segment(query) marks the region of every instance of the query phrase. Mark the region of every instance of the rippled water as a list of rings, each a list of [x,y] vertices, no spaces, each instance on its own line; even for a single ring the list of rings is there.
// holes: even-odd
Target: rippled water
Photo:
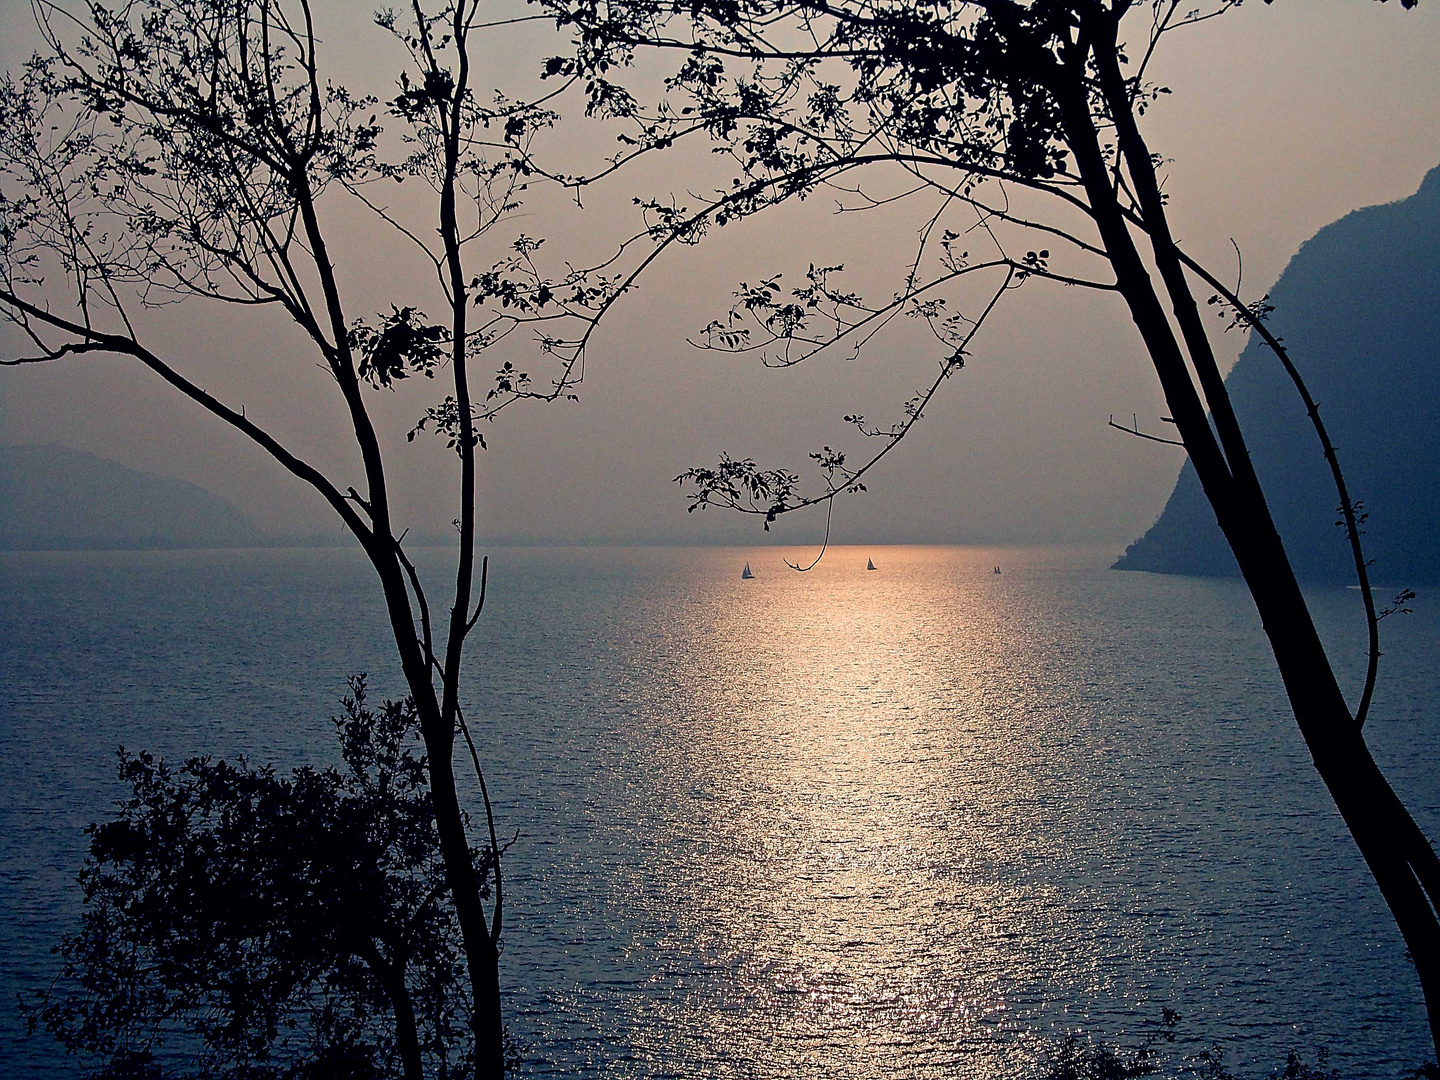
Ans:
[[[1220,1042],[1231,1064],[1263,1075],[1295,1048],[1327,1044],[1346,1076],[1394,1076],[1430,1055],[1420,995],[1401,943],[1294,730],[1249,600],[1239,584],[1108,572],[1106,551],[842,547],[804,576],[784,569],[776,549],[522,549],[493,552],[490,601],[469,655],[468,711],[488,757],[503,827],[520,835],[507,862],[509,936],[503,963],[511,1019],[535,1074],[655,1077],[1020,1077],[1054,1035],[1077,1029],[1111,1041],[1151,1028],[1167,1006],[1182,1014],[1180,1054]],[[50,941],[74,918],[83,826],[114,800],[113,747],[249,756],[287,765],[331,756],[329,717],[349,671],[367,669],[377,690],[399,693],[374,586],[358,553],[339,551],[0,555],[0,991],[6,999],[48,977]],[[1440,622],[1422,595],[1419,614],[1388,626],[1385,673],[1368,733],[1392,779],[1432,835],[1440,821]],[[1316,592],[1316,613],[1352,681],[1363,657],[1354,592]],[[0,1011],[0,1074],[74,1070]]]

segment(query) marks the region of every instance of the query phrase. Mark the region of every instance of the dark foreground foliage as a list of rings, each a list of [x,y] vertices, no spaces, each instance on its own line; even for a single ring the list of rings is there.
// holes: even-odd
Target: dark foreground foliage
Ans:
[[[1114,1045],[1096,1041],[1074,1032],[1066,1035],[1040,1063],[1032,1080],[1134,1080],[1141,1077],[1158,1077],[1191,1080],[1243,1080],[1227,1065],[1225,1051],[1217,1045],[1186,1056],[1173,1049],[1181,1016],[1166,1008],[1157,1028],[1131,1045]],[[1329,1049],[1320,1045],[1308,1058],[1292,1047],[1283,1066],[1253,1075],[1254,1080],[1344,1080],[1341,1072],[1329,1065]],[[1440,1080],[1440,1068],[1432,1061],[1404,1073],[1397,1080]]]
[[[85,903],[81,928],[58,947],[65,964],[55,986],[24,1004],[31,1030],[44,1029],[91,1064],[93,1078],[215,1078],[219,1080],[317,1080],[322,1077],[463,1076],[474,1071],[463,954],[441,860],[424,755],[416,755],[416,709],[411,699],[369,707],[364,676],[356,676],[336,724],[344,768],[301,768],[283,777],[274,768],[196,758],[175,769],[145,753],[121,755],[120,773],[132,791],[114,819],[89,826],[90,854],[80,878]],[[490,854],[474,851],[477,876],[488,885],[492,868]]]

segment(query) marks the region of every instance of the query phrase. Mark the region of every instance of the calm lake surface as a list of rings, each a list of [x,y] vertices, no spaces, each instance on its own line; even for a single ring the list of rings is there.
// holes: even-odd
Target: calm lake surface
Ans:
[[[1323,1043],[1345,1076],[1394,1077],[1431,1055],[1418,987],[1398,933],[1312,767],[1289,712],[1249,598],[1239,583],[1108,572],[1111,550],[833,547],[811,574],[787,571],[777,549],[526,549],[491,551],[490,599],[470,649],[466,698],[506,834],[519,834],[506,863],[508,939],[502,965],[510,1018],[533,1075],[649,1077],[1023,1077],[1052,1038],[1073,1030],[1116,1042],[1155,1028],[1165,1007],[1182,1014],[1178,1054],[1220,1043],[1232,1069],[1259,1076]],[[401,693],[374,582],[358,551],[312,550],[131,553],[0,553],[0,999],[46,983],[55,968],[48,946],[75,920],[84,828],[116,800],[115,747],[298,764],[334,758],[330,717],[351,671],[369,671],[375,692]],[[1440,828],[1440,615],[1423,593],[1414,616],[1387,621],[1381,683],[1367,734],[1390,778],[1432,837]],[[1364,645],[1357,593],[1334,587],[1311,596],[1348,686],[1358,686]],[[76,1075],[79,1069],[41,1039],[26,1039],[11,1005],[0,1006],[0,1076]],[[438,576],[442,554],[420,560]]]

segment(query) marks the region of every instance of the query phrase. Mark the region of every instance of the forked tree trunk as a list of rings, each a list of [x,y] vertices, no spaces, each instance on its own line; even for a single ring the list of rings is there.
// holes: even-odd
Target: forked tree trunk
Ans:
[[[1068,55],[1055,89],[1067,143],[1072,150],[1120,292],[1149,353],[1190,458],[1256,604],[1295,717],[1318,770],[1393,914],[1419,976],[1436,1050],[1440,1052],[1440,859],[1379,769],[1346,702],[1294,574],[1254,470],[1170,235],[1152,158],[1135,125],[1128,88],[1119,77],[1114,24],[1087,27],[1094,35]],[[1115,194],[1115,177],[1102,152],[1100,132],[1084,82],[1086,62],[1092,59],[1144,221],[1162,283],[1157,286],[1140,255]]]
[[[425,748],[438,838],[450,896],[459,924],[471,991],[476,1080],[501,1080],[505,1072],[503,1025],[498,979],[498,949],[488,924],[457,790],[453,765],[455,730],[453,724],[445,722],[425,658],[416,637],[414,622],[404,584],[403,570],[395,553],[378,548],[366,551],[382,580],[393,631],[407,684],[415,701]]]

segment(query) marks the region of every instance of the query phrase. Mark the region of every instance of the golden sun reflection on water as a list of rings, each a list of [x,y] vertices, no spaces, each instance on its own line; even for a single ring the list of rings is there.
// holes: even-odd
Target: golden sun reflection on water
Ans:
[[[995,576],[998,553],[971,549],[958,562],[927,549],[885,548],[878,571],[866,571],[866,550],[833,547],[815,569],[802,575],[785,568],[774,554],[757,560],[755,581],[715,582],[704,622],[704,664],[694,675],[689,712],[720,721],[687,749],[726,811],[713,847],[724,881],[711,895],[712,919],[728,933],[739,963],[731,1008],[713,1020],[715,1036],[753,1046],[758,1037],[776,1075],[845,1060],[859,1076],[903,1065],[910,1076],[994,1067],[996,1060],[976,1050],[1009,1020],[1004,977],[1033,967],[1034,921],[1046,919],[1043,880],[1027,881],[1024,867],[1047,856],[1036,767],[1042,756],[1032,718],[1016,706],[1016,672],[1043,673],[1047,659],[1036,655],[1015,612],[1025,604],[1023,567]],[[773,1030],[756,1032],[756,1015],[771,1017]]]
[[[1425,1031],[1401,944],[1296,737],[1252,607],[1240,584],[1109,573],[1106,550],[833,547],[814,571],[799,575],[781,563],[815,554],[769,548],[582,551],[533,557],[524,596],[498,597],[492,647],[514,663],[488,692],[493,729],[514,756],[497,771],[517,784],[501,813],[523,831],[507,872],[515,1014],[541,1074],[658,1077],[1020,1078],[1067,1031],[1123,1043],[1154,1032],[1166,1007],[1186,1016],[1175,1052],[1191,1054],[1223,1041],[1237,1075],[1268,1075],[1291,1048],[1329,1044],[1345,1074],[1399,1073],[1424,1050],[1424,1037],[1403,1045],[1394,1032]],[[1437,774],[1411,753],[1410,788],[1434,793]],[[1419,672],[1436,653],[1432,628],[1403,662]],[[1408,753],[1434,712],[1392,729]]]

